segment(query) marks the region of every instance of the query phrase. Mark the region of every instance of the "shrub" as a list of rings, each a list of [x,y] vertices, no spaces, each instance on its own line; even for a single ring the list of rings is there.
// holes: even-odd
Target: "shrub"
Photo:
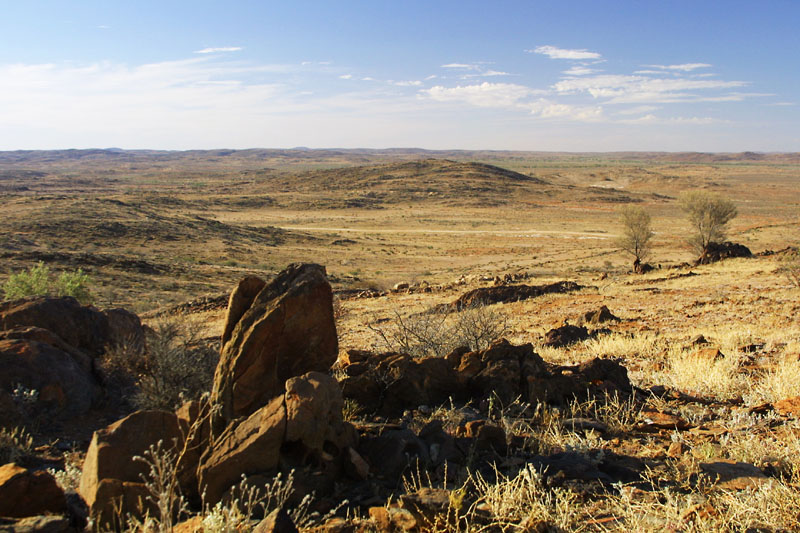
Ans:
[[[795,249],[784,254],[779,260],[779,265],[776,272],[784,276],[796,287],[800,287],[800,252]]]
[[[5,283],[4,288],[5,299],[10,300],[33,296],[47,295],[50,289],[49,284],[49,279],[50,273],[49,268],[41,260],[36,266],[32,267],[28,270],[11,275]]]
[[[210,390],[219,354],[212,342],[202,337],[201,324],[188,320],[171,317],[161,321],[147,331],[144,350],[137,342],[123,342],[108,348],[100,365],[106,389],[115,391],[113,396],[123,399],[130,398],[134,407],[144,409],[172,409],[178,406],[185,400],[196,399]]]
[[[217,352],[201,336],[200,324],[172,319],[159,322],[147,335],[147,348],[136,369],[138,374],[137,391],[134,397],[134,404],[141,409],[173,409],[186,400],[195,399],[210,390],[218,358]]]
[[[681,209],[686,212],[694,232],[687,241],[701,257],[708,251],[710,244],[724,241],[727,224],[737,215],[737,209],[733,202],[718,195],[702,191],[686,191],[679,198]]]
[[[12,429],[0,428],[0,465],[17,461],[21,457],[31,452],[33,443],[33,438],[25,429],[17,427]]]
[[[92,299],[89,289],[90,277],[79,268],[74,272],[63,271],[53,283],[51,279],[49,267],[40,261],[37,265],[29,269],[10,276],[4,285],[4,295],[6,300],[10,300],[33,296],[55,295],[60,296],[71,296],[77,299],[81,304],[90,304]]]
[[[632,255],[637,264],[645,262],[650,252],[650,241],[654,234],[651,229],[651,217],[641,206],[626,205],[619,210],[620,219],[623,225],[623,235],[616,240],[616,244],[619,249]]]
[[[444,312],[432,309],[405,317],[395,310],[393,321],[385,326],[372,324],[368,327],[379,336],[383,349],[390,351],[409,354],[415,357],[436,356],[443,356],[460,347],[466,347],[472,350],[479,350],[488,347],[490,343],[506,334],[509,330],[507,321],[500,313],[486,305],[476,304],[460,311],[452,310]]]

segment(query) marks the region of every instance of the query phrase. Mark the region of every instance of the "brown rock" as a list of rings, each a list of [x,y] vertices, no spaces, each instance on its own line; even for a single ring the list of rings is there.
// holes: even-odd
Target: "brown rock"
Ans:
[[[0,340],[11,339],[16,339],[34,341],[48,344],[70,355],[86,373],[92,372],[93,367],[92,358],[80,350],[68,344],[57,335],[51,331],[46,329],[33,326],[15,328],[4,331],[0,331]]]
[[[676,415],[655,410],[641,410],[642,423],[638,425],[639,429],[644,430],[686,430],[692,427],[687,421]]]
[[[584,314],[581,321],[585,324],[597,325],[611,321],[618,321],[621,319],[616,316],[609,310],[607,306],[603,305],[602,307],[594,311],[590,311]]]
[[[563,347],[587,339],[591,336],[585,327],[566,324],[550,330],[545,334],[544,345],[552,347]]]
[[[204,533],[203,520],[203,516],[195,516],[178,524],[173,527],[171,533]]]
[[[450,506],[450,491],[445,489],[433,488],[423,488],[413,493],[400,495],[400,505],[405,509],[412,513],[417,523],[422,524],[434,524],[438,519],[446,517],[447,512]]]
[[[474,289],[462,295],[448,307],[460,310],[482,305],[520,301],[553,293],[559,294],[578,290],[582,287],[576,283],[568,281],[563,281],[555,283],[537,286],[521,285],[504,285]]]
[[[108,321],[109,327],[109,344],[116,346],[124,346],[131,353],[140,353],[144,351],[145,347],[145,333],[140,318],[135,314],[122,308],[115,308],[101,311]]]
[[[341,390],[336,380],[331,376],[317,372],[310,372],[304,375],[287,380],[285,384],[286,432],[285,438],[286,442],[299,442],[308,450],[319,456],[325,443],[333,444],[339,450],[343,450],[347,447],[355,446],[356,434],[352,426],[343,422],[342,415],[343,400]]]
[[[65,495],[51,474],[45,471],[31,471],[12,463],[0,467],[0,516],[11,517],[27,517],[51,513],[64,513],[67,509]]]
[[[487,423],[487,420],[478,420],[468,422],[465,427],[465,431],[466,437],[475,439],[475,446],[478,451],[486,451],[493,450],[501,454],[505,453],[507,446],[506,435],[503,429],[495,425]]]
[[[211,401],[220,407],[220,415],[211,426],[217,435],[234,419],[252,414],[284,391],[284,383],[287,379],[311,371],[326,371],[337,359],[338,343],[333,313],[331,288],[325,276],[324,266],[312,264],[292,264],[269,283],[260,288],[260,280],[249,278],[244,279],[231,296],[220,359],[215,376]]]
[[[94,500],[90,506],[90,513],[97,525],[104,531],[110,530],[119,531],[124,530],[124,524],[119,519],[130,515],[141,518],[147,514],[158,516],[158,510],[154,503],[149,499],[152,495],[144,483],[124,481],[117,479],[102,479],[96,486],[93,493]]]
[[[689,449],[687,445],[680,441],[673,441],[670,445],[667,451],[667,456],[671,458],[676,459],[681,457],[689,451]]]
[[[78,491],[88,505],[91,515],[103,523],[112,519],[114,500],[122,498],[122,503],[133,512],[139,508],[134,503],[143,493],[143,477],[149,470],[145,462],[132,459],[137,456],[141,457],[160,441],[164,450],[176,453],[182,446],[182,434],[178,419],[174,412],[154,411],[138,411],[112,424],[106,428],[95,432],[86,455]],[[182,468],[192,468],[191,464]]]
[[[72,297],[51,298],[47,297],[34,297],[0,303],[0,329],[5,330],[21,327],[34,326],[50,330],[67,343],[93,356],[102,354],[110,340],[110,328],[107,317],[93,307],[82,306]]]
[[[355,479],[366,480],[369,476],[370,470],[369,465],[359,453],[352,448],[348,448],[345,458],[345,472],[353,478]]]
[[[29,416],[45,412],[50,416],[70,417],[80,415],[88,411],[93,401],[99,394],[99,387],[91,373],[84,368],[69,354],[51,345],[36,341],[17,339],[0,340],[0,368],[4,369],[0,375],[0,396],[8,396],[19,385],[40,392],[38,400],[32,407],[35,413],[0,413],[0,422],[7,417]]]
[[[284,509],[277,509],[272,511],[269,515],[259,522],[257,526],[254,528],[252,533],[297,533],[298,530],[292,519]]]
[[[242,474],[269,472],[277,467],[280,456],[280,450],[286,434],[286,412],[284,396],[280,396],[274,399],[268,404],[251,415],[239,424],[228,428],[223,434],[214,440],[214,446],[203,454],[198,471],[200,492],[206,494],[206,501],[213,505],[221,499],[226,490],[240,479]]]
[[[800,415],[800,396],[795,396],[778,401],[773,404],[774,410],[780,414],[786,416],[796,416]]]
[[[767,476],[759,469],[752,464],[730,460],[721,459],[714,462],[706,463],[700,463],[700,469],[716,481],[715,486],[717,488],[727,490],[742,490],[750,488],[755,488],[768,481]]]

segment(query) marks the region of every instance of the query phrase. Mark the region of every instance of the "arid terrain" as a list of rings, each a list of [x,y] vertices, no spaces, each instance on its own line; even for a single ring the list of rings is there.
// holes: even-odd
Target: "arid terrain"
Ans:
[[[408,430],[424,441],[438,419],[442,435],[467,441],[465,454],[442,471],[434,457],[391,481],[371,482],[382,466],[360,447],[348,464],[359,485],[340,483],[318,508],[340,518],[304,524],[325,531],[415,530],[436,531],[793,531],[800,520],[800,289],[777,271],[788,248],[800,242],[800,154],[437,152],[418,150],[294,150],[173,152],[99,150],[0,152],[0,286],[13,274],[43,262],[54,273],[81,269],[88,274],[95,308],[123,308],[136,313],[152,332],[169,320],[196,325],[196,340],[224,353],[228,295],[245,275],[269,280],[291,263],[323,264],[332,288],[338,351],[334,373],[344,392],[344,417],[368,443],[386,431]],[[727,240],[747,246],[754,255],[700,266],[686,241],[692,231],[677,198],[686,190],[711,191],[735,202],[739,212],[728,227]],[[403,403],[383,389],[379,405],[361,394],[403,366],[379,354],[416,351],[413,361],[447,357],[462,384],[437,405]],[[133,410],[120,399],[63,427],[65,438],[37,426],[28,462],[78,476],[92,433]],[[488,366],[491,338],[476,339],[467,351],[452,355],[465,338],[446,334],[462,327],[501,336],[515,346],[528,345],[544,362],[538,374],[510,374],[521,394],[491,396],[476,378]],[[632,258],[618,250],[619,207],[639,205],[652,215],[654,271],[632,274]],[[531,382],[556,378],[585,385],[579,394],[535,397]],[[454,303],[471,290],[505,288],[513,295],[468,310]],[[625,386],[604,374],[593,377],[581,364],[597,357],[627,371]],[[584,336],[555,342],[551,329],[585,324]],[[564,282],[578,285],[528,297],[513,291]],[[485,367],[473,369],[465,353],[479,353]],[[424,331],[432,344],[426,348],[408,336]],[[467,314],[489,326],[463,326]],[[587,316],[605,306],[614,317]],[[412,497],[430,496],[424,506]]]

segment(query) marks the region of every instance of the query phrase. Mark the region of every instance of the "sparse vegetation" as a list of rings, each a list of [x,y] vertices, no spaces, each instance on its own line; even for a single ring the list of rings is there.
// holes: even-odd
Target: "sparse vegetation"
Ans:
[[[83,304],[90,304],[93,300],[89,289],[90,277],[80,268],[72,272],[63,271],[55,280],[51,280],[50,268],[41,261],[34,266],[26,270],[10,276],[4,285],[5,300],[10,300],[32,296],[45,296],[49,295],[74,297]]]
[[[617,239],[616,244],[621,250],[633,256],[635,264],[643,263],[647,260],[651,250],[651,240],[654,234],[651,228],[651,217],[643,207],[631,205],[626,205],[620,209],[619,214],[621,222],[623,226],[623,235]]]
[[[17,461],[21,457],[31,452],[33,444],[33,437],[24,428],[18,427],[13,428],[0,428],[0,465]]]
[[[686,191],[680,195],[679,199],[681,208],[686,214],[692,227],[693,234],[687,240],[699,256],[703,256],[708,250],[711,243],[719,243],[724,241],[728,223],[737,216],[738,210],[733,202],[716,194],[703,191]]]

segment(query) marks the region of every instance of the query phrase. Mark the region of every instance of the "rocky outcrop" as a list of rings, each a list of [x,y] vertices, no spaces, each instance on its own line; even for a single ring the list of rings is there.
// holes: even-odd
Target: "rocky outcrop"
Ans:
[[[603,305],[597,310],[586,312],[582,317],[581,324],[595,325],[599,325],[604,323],[613,321],[616,322],[620,321],[620,318],[614,315],[607,306]]]
[[[559,327],[550,330],[545,334],[544,345],[551,347],[563,347],[592,337],[586,327],[565,324]]]
[[[67,509],[66,499],[62,489],[58,486],[54,477],[46,471],[32,471],[12,463],[0,467],[0,516],[16,518],[29,517],[53,513],[65,513]]]
[[[518,399],[530,403],[542,402],[561,405],[578,396],[616,390],[624,394],[632,390],[625,368],[611,360],[595,359],[574,367],[562,367],[547,364],[535,353],[531,344],[516,346],[501,338],[485,350],[464,353],[455,352],[444,358],[434,357],[415,359],[403,354],[375,354],[363,361],[363,354],[359,354],[359,360],[351,365],[343,364],[344,378],[341,383],[344,396],[356,401],[367,412],[390,416],[399,416],[405,410],[426,406],[433,407],[447,402],[472,400],[479,404],[485,400],[493,399],[506,406]],[[358,372],[348,373],[349,366],[358,365]]]
[[[14,329],[8,336],[26,336],[30,338],[8,338],[0,341],[0,397],[4,397],[1,404],[15,407],[0,413],[0,426],[8,426],[29,421],[30,417],[51,416],[56,421],[86,413],[100,392],[99,387],[86,363],[72,348],[69,353],[52,345],[32,338],[46,339],[54,335],[46,330],[35,328],[26,328],[22,331]],[[30,397],[20,398],[20,386],[31,393]],[[58,346],[63,342],[56,338],[50,340]]]
[[[695,265],[700,265],[713,263],[728,258],[743,258],[752,257],[752,252],[745,246],[741,244],[729,242],[717,243],[711,242],[703,254],[695,263]]]
[[[145,462],[133,457],[145,457],[150,448],[161,442],[162,450],[170,452],[176,457],[182,446],[183,432],[176,414],[163,411],[138,411],[101,430],[95,432],[85,458],[78,492],[86,502],[91,514],[99,525],[111,524],[116,515],[116,506],[121,505],[124,512],[139,514],[144,510],[139,505],[139,501],[149,494],[146,489],[143,476],[149,471]],[[192,468],[188,465],[178,465],[183,468]]]
[[[284,391],[284,383],[287,379],[311,371],[326,371],[335,362],[338,351],[338,342],[332,308],[332,290],[325,276],[325,267],[313,264],[292,264],[268,284],[254,277],[244,278],[230,296],[228,313],[222,339],[223,343],[212,392],[212,402],[221,409],[213,424],[215,433],[221,433],[230,422],[237,418],[251,415]]]
[[[356,446],[357,436],[353,427],[342,420],[342,396],[337,381],[328,375],[317,372],[310,373],[287,380],[285,384],[285,394],[276,398],[241,422],[230,426],[202,456],[198,471],[200,491],[206,494],[206,501],[212,503],[219,501],[228,489],[240,480],[242,475],[274,474],[280,461],[298,460],[302,463],[310,462],[319,466],[325,463],[341,463],[349,447]]]
[[[477,306],[490,304],[514,302],[539,297],[546,294],[573,292],[583,288],[576,283],[568,281],[536,286],[524,285],[502,285],[475,289],[464,294],[448,306],[457,310],[466,309]]]
[[[93,357],[102,354],[111,339],[111,328],[107,317],[95,308],[82,305],[72,297],[34,297],[0,303],[0,329],[7,330],[21,327],[34,326],[50,330],[68,344],[83,351]]]

